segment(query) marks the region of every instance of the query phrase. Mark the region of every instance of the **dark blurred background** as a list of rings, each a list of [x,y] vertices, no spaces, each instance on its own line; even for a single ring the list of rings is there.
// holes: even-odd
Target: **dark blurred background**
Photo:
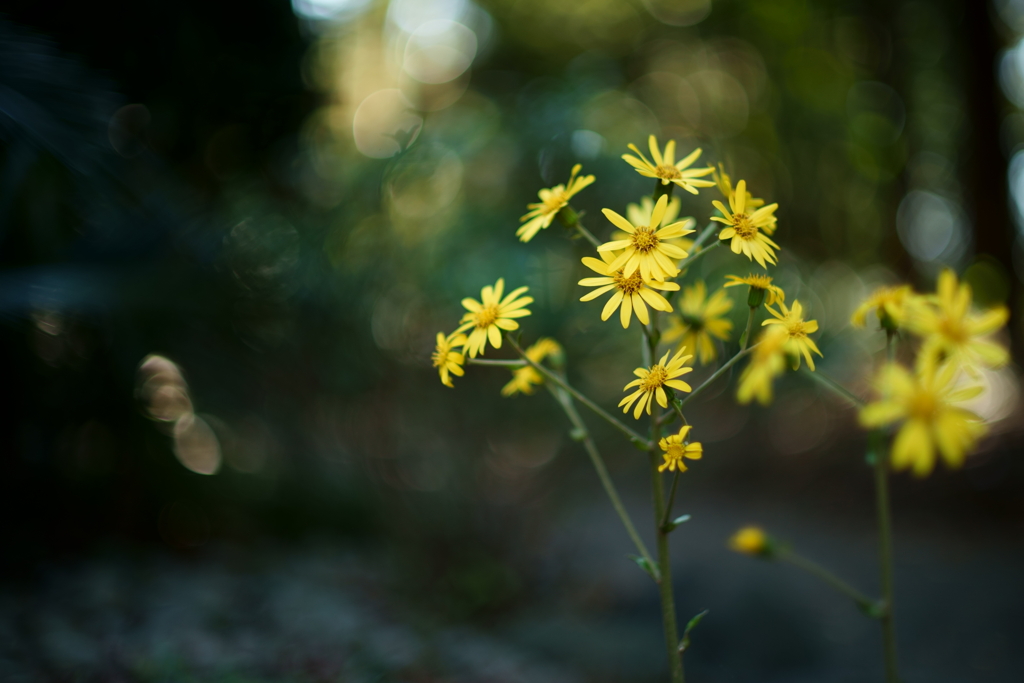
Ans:
[[[665,678],[656,593],[626,556],[629,544],[560,412],[546,394],[502,399],[506,371],[474,368],[451,389],[441,386],[428,361],[436,332],[455,328],[462,298],[502,275],[537,298],[523,337],[555,336],[567,348],[572,379],[609,407],[639,361],[634,337],[577,300],[585,245],[565,239],[557,224],[524,246],[512,235],[538,188],[563,182],[577,160],[599,180],[573,201],[599,237],[611,232],[598,211],[637,200],[651,188],[618,158],[653,132],[746,179],[755,195],[779,202],[781,260],[773,275],[821,321],[822,368],[863,391],[880,339],[847,324],[853,308],[877,283],[902,279],[926,290],[943,264],[962,272],[982,305],[1008,304],[1013,312],[1005,340],[1021,359],[1024,228],[1024,2],[777,0],[253,0],[249,3],[12,1],[0,8],[0,346],[4,400],[0,489],[0,677],[13,681],[657,681]],[[882,677],[878,627],[808,576],[728,553],[724,541],[739,524],[759,523],[870,592],[877,590],[872,489],[862,436],[850,411],[795,376],[783,379],[773,407],[738,408],[724,382],[690,416],[707,455],[684,476],[678,507],[694,517],[673,535],[681,618],[710,607],[685,661],[693,681],[859,682]],[[973,407],[992,422],[992,435],[962,471],[894,479],[899,634],[906,681],[1023,681],[1024,465],[1017,365],[983,376],[991,391]],[[587,415],[634,515],[649,532],[646,460]],[[711,289],[750,267],[722,249],[699,266]],[[682,204],[703,226],[714,188]]]

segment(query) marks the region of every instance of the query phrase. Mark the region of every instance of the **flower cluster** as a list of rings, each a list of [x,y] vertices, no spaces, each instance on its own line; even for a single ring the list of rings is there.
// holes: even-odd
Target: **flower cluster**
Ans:
[[[531,315],[526,306],[533,302],[532,297],[522,296],[529,288],[521,286],[504,296],[504,280],[499,278],[494,286],[484,286],[479,301],[470,297],[463,299],[462,304],[467,311],[463,316],[457,329],[449,335],[439,332],[436,338],[436,346],[432,358],[434,367],[438,369],[440,379],[444,385],[452,387],[451,375],[463,376],[466,355],[472,358],[482,355],[488,343],[497,349],[502,347],[502,332],[518,329],[519,325],[515,319]]]
[[[984,390],[973,382],[982,368],[998,368],[1009,361],[1008,351],[990,337],[1007,323],[1009,312],[1004,305],[982,312],[973,311],[971,286],[960,282],[952,270],[944,270],[939,276],[935,294],[918,295],[908,286],[884,287],[871,294],[853,313],[852,324],[863,327],[872,311],[892,341],[904,330],[919,339],[912,371],[892,361],[882,367],[874,381],[879,400],[866,406],[860,413],[861,424],[871,429],[900,424],[892,449],[892,466],[897,469],[910,469],[920,477],[932,472],[939,453],[949,467],[959,467],[987,429],[980,418],[959,404],[976,397]]]
[[[677,161],[675,140],[661,148],[653,135],[648,140],[651,161],[633,144],[622,158],[642,176],[656,180],[653,194],[625,206],[625,215],[603,207],[605,241],[585,229],[570,200],[596,180],[575,164],[567,183],[539,191],[540,203],[529,204],[515,236],[528,243],[556,219],[595,249],[580,260],[590,272],[577,283],[589,289],[580,299],[583,303],[605,297],[599,319],[609,321],[615,313],[623,330],[636,318],[642,328],[642,366],[635,369],[617,406],[638,421],[647,415],[648,437],[637,432],[633,423],[610,413],[570,385],[562,345],[546,337],[523,349],[514,335],[533,300],[523,286],[506,293],[504,279],[482,288],[480,299],[463,298],[464,313],[452,333],[438,332],[432,360],[444,386],[463,376],[465,364],[496,365],[512,370],[512,378],[501,389],[502,396],[529,395],[544,383],[572,424],[571,438],[583,444],[615,509],[637,548],[636,563],[658,582],[670,562],[666,535],[690,515],[670,519],[680,475],[703,456],[703,444],[690,439],[693,429],[683,411],[710,383],[730,378],[733,364],[745,361],[735,389],[739,404],[771,404],[777,380],[789,370],[800,370],[857,407],[860,425],[871,432],[879,507],[888,505],[886,481],[889,466],[925,477],[939,460],[958,468],[988,430],[986,424],[963,404],[981,394],[980,370],[1007,364],[1007,349],[991,337],[1008,322],[1008,310],[1001,306],[985,311],[973,310],[971,288],[950,271],[941,272],[934,294],[917,294],[907,285],[880,288],[853,310],[851,324],[863,328],[873,316],[886,336],[888,358],[873,380],[877,398],[867,403],[815,367],[824,356],[815,338],[820,326],[797,297],[790,299],[767,271],[778,264],[778,205],[752,195],[744,178],[734,184],[724,168],[694,167],[702,152],[696,148]],[[575,404],[589,408],[649,455],[658,538],[658,563],[654,562],[623,506],[593,438]],[[788,544],[778,543],[758,527],[744,527],[728,541],[734,551],[767,559],[785,559],[823,577],[829,572],[793,553]],[[695,262],[723,244],[722,261],[746,257],[743,269],[755,262],[767,272],[727,275],[719,287],[696,275]],[[672,194],[677,187],[694,196],[714,186],[725,200],[703,201],[710,222],[698,236],[694,217],[680,217],[682,201]],[[729,288],[747,287],[747,317],[743,333],[735,340]],[[881,602],[865,598],[840,580],[830,581],[870,614],[892,601],[891,590]],[[670,661],[678,658],[670,598],[662,601]],[[717,367],[695,388],[682,378],[693,372],[692,361]],[[488,346],[501,350],[504,339],[520,356],[514,359],[481,359]],[[896,361],[902,354],[914,357],[907,367]],[[888,431],[892,431],[891,448],[884,448]],[[879,514],[880,524],[887,525],[888,514]],[[668,426],[682,422],[675,433]]]

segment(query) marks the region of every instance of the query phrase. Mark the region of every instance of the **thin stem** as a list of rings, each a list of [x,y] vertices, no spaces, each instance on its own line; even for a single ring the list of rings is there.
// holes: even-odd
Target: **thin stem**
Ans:
[[[789,563],[815,576],[828,584],[842,594],[854,601],[860,609],[870,616],[879,617],[878,603],[854,588],[831,572],[820,565],[789,550],[776,552],[776,558]]]
[[[590,399],[571,386],[560,376],[554,373],[543,365],[534,361],[528,357],[512,336],[506,333],[505,337],[526,363],[546,378],[566,391],[577,400],[590,409],[628,437],[633,442],[648,450],[653,445],[639,434],[608,413]]]
[[[490,360],[484,359],[468,358],[466,363],[473,365],[505,367],[515,368],[525,366],[526,362],[523,360],[508,359],[510,360]]]
[[[860,408],[864,406],[865,402],[836,381],[829,377],[819,370],[813,371],[804,365],[804,374],[810,377],[823,386],[850,403],[855,407]]]
[[[717,240],[716,242],[701,250],[695,253],[691,253],[688,257],[680,262],[679,269],[683,270],[689,267],[698,260],[713,250],[721,246],[722,242]]]
[[[749,312],[745,331],[741,345],[740,351],[745,350],[749,345],[752,334],[757,307],[749,306]]]
[[[660,435],[659,417],[660,407],[654,402],[650,423],[650,449],[649,453],[657,544],[658,563],[660,580],[659,588],[663,625],[672,683],[685,683],[682,658],[681,654],[678,650],[679,636],[674,600],[668,534],[662,521],[666,513],[666,505],[662,477],[659,471],[659,459],[656,446]],[[656,321],[652,318],[650,330],[645,330],[645,337],[647,353],[652,358],[656,355],[657,335]]]
[[[573,404],[571,396],[564,389],[555,388],[548,384],[548,388],[561,406],[578,434],[608,497],[638,552],[652,569],[656,567],[655,563],[635,527],[619,496],[616,488],[608,472],[605,464],[587,427]]]
[[[720,226],[715,222],[710,222],[693,242],[692,249],[696,249],[702,245]]]
[[[888,473],[889,453],[884,441],[885,437],[882,432],[874,432],[871,439],[874,453],[875,492],[876,496],[879,543],[880,577],[884,609],[881,620],[886,678],[887,683],[895,683],[899,681],[894,613],[894,583],[891,517],[888,484]],[[887,354],[891,362],[895,354],[892,331],[887,331]]]
[[[699,386],[680,400],[679,405],[680,409],[731,368],[737,362],[742,358],[750,353],[757,346],[756,344],[740,351],[729,360],[721,366],[706,380]]]
[[[602,243],[588,230],[583,225],[578,217],[573,226],[581,236],[582,236],[586,239],[596,248],[600,247]]]
[[[662,518],[660,526],[661,529],[666,530],[671,516],[680,475],[680,471],[675,470],[673,479],[665,508],[665,512]]]

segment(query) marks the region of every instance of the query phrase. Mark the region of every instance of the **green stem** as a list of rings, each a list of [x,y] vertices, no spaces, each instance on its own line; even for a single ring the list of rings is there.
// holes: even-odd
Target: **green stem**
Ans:
[[[581,213],[577,212],[572,206],[567,204],[558,212],[557,217],[562,224],[567,228],[571,230],[575,230],[578,234],[586,239],[596,248],[600,246],[601,242],[583,226],[580,220]]]
[[[859,608],[866,614],[878,618],[885,611],[880,612],[878,603],[854,588],[831,572],[820,565],[789,550],[784,550],[776,552],[776,557],[797,567],[815,576],[828,584],[842,594],[854,601]]]
[[[596,248],[600,247],[602,243],[588,230],[587,230],[578,219],[574,222],[574,227],[580,235],[586,239]]]
[[[740,350],[743,351],[748,347],[752,333],[757,307],[750,306],[746,327]]]
[[[639,434],[608,413],[590,399],[571,386],[560,376],[554,373],[543,365],[534,361],[528,357],[520,346],[510,334],[506,333],[505,337],[526,363],[546,378],[566,391],[577,400],[624,434],[635,444],[649,450],[653,445]]]
[[[738,361],[753,351],[757,344],[754,345],[740,351],[720,367],[706,380],[699,386],[680,400],[679,407],[680,409],[699,394],[706,388],[725,373]]]
[[[553,387],[548,383],[548,388],[563,409],[578,435],[589,457],[605,491],[627,532],[641,557],[645,559],[649,567],[656,568],[655,563],[635,527],[619,496],[616,488],[608,472],[605,464],[587,427],[573,404],[571,395],[563,389]]]
[[[522,360],[493,360],[470,358],[466,358],[467,363],[472,365],[489,366],[514,368],[526,366],[526,362]]]
[[[659,418],[660,406],[653,402],[649,436],[651,445],[649,453],[654,511],[654,519],[656,527],[658,566],[660,579],[659,590],[665,639],[672,683],[684,683],[685,679],[681,654],[678,649],[679,645],[678,625],[675,611],[668,534],[662,521],[666,513],[666,505],[662,478],[659,469],[659,458],[656,447],[660,434]],[[651,330],[645,330],[646,352],[652,359],[656,355],[657,331],[655,320],[651,319]]]
[[[715,222],[710,222],[694,241],[691,248],[695,250],[701,246],[721,225]]]
[[[680,471],[675,470],[673,479],[665,508],[665,512],[662,518],[660,526],[661,529],[666,530],[671,516],[678,485],[680,475]]]
[[[874,446],[874,472],[879,540],[880,577],[884,610],[880,620],[882,629],[884,658],[887,683],[895,683],[899,681],[894,613],[894,582],[890,499],[888,487],[888,474],[889,452],[884,443],[884,436],[882,432],[873,432]],[[887,331],[887,354],[891,363],[895,353],[892,331]]]
[[[819,370],[813,372],[809,367],[803,366],[804,374],[810,377],[821,385],[852,404],[855,407],[861,408],[865,405],[864,401],[855,395],[839,383],[823,373]]]
[[[687,269],[694,263],[708,253],[721,246],[722,242],[720,240],[695,253],[691,253],[687,258],[681,261],[678,267],[681,271]]]

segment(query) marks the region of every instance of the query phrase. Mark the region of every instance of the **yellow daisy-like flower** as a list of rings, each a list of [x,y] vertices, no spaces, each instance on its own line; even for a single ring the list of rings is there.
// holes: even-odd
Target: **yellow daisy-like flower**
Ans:
[[[775,318],[763,321],[762,326],[773,325],[780,325],[788,334],[787,349],[793,354],[795,362],[794,368],[798,368],[800,363],[800,355],[804,358],[812,371],[816,368],[811,354],[812,351],[823,357],[815,342],[806,335],[818,331],[818,324],[816,320],[804,320],[802,306],[798,300],[794,300],[792,308],[788,308],[784,302],[779,302],[779,312],[767,305],[766,308]]]
[[[952,362],[936,368],[933,363],[926,363],[914,374],[897,364],[887,364],[881,371],[877,379],[877,387],[882,399],[861,409],[860,421],[863,426],[873,428],[903,421],[892,447],[892,465],[894,469],[912,469],[916,476],[926,476],[934,469],[937,450],[949,467],[957,468],[962,465],[966,455],[987,430],[976,414],[953,404],[975,397],[982,391],[982,387],[957,388],[952,384],[958,369]]]
[[[999,330],[1008,321],[1009,311],[1005,306],[998,306],[977,315],[971,312],[972,293],[969,284],[959,284],[956,275],[950,270],[944,270],[939,277],[936,296],[925,297],[926,305],[914,307],[907,321],[908,329],[925,338],[919,357],[933,362],[943,359],[948,359],[974,374],[973,367],[977,365],[992,367],[1004,366],[1009,360],[1009,354],[1005,348],[987,339],[983,338]]]
[[[774,223],[774,212],[779,204],[763,206],[751,212],[746,202],[746,181],[741,180],[728,198],[730,208],[728,209],[718,200],[713,201],[713,205],[722,213],[722,217],[714,216],[710,219],[727,225],[719,234],[721,240],[731,240],[730,247],[735,254],[742,253],[766,268],[766,263],[777,263],[774,250],[780,247],[761,231]]]
[[[532,313],[524,307],[533,302],[533,298],[520,296],[528,290],[526,286],[515,289],[503,298],[504,280],[499,278],[494,286],[485,286],[481,291],[481,302],[469,297],[462,300],[462,305],[469,311],[463,315],[460,326],[455,332],[464,332],[471,329],[464,349],[472,359],[483,352],[489,340],[493,348],[500,348],[502,341],[502,330],[518,330],[519,324],[513,319],[528,316]]]
[[[905,322],[907,315],[907,308],[914,296],[912,288],[906,285],[891,287],[882,287],[877,289],[861,303],[851,316],[851,323],[856,327],[862,327],[866,325],[867,316],[871,311],[875,312],[882,327],[894,330]]]
[[[684,472],[688,469],[684,462],[684,458],[693,460],[702,459],[702,444],[698,442],[690,443],[684,443],[691,429],[691,425],[683,425],[678,433],[661,439],[659,445],[663,452],[664,463],[658,469],[659,473],[666,470]]]
[[[703,366],[715,359],[717,354],[713,339],[727,340],[734,323],[722,317],[732,309],[734,303],[723,290],[718,290],[708,299],[705,282],[698,281],[692,286],[684,288],[679,306],[679,315],[672,317],[670,324],[663,334],[662,341],[670,343],[681,339],[681,347],[693,349]]]
[[[531,365],[525,365],[514,370],[512,379],[500,390],[503,396],[511,396],[517,393],[532,394],[535,387],[543,382],[543,377]],[[562,353],[562,349],[558,342],[549,338],[542,338],[525,350],[525,356],[534,362],[539,363],[550,355]]]
[[[549,227],[558,212],[567,205],[571,197],[595,181],[595,175],[576,177],[581,169],[581,164],[577,164],[572,168],[569,181],[564,185],[560,184],[548,189],[541,189],[538,193],[541,202],[527,205],[530,211],[519,220],[526,222],[518,228],[516,234],[522,242],[528,242],[542,229]]]
[[[656,397],[659,405],[664,408],[668,407],[667,395],[664,389],[665,386],[685,392],[692,392],[692,386],[676,378],[693,371],[693,368],[683,366],[693,356],[683,355],[684,349],[680,349],[669,362],[669,351],[664,355],[658,363],[649,368],[637,368],[633,373],[639,378],[625,385],[624,392],[634,386],[639,388],[620,402],[619,407],[623,407],[623,413],[627,413],[635,401],[636,405],[633,415],[638,420],[646,407],[647,415],[651,415],[651,401]]]
[[[656,228],[676,222],[681,206],[681,201],[679,197],[674,197],[668,202],[666,211],[659,225],[651,222],[655,201],[649,196],[644,196],[639,203],[629,203],[626,207],[626,219],[633,225],[648,225]],[[692,248],[694,240],[686,237],[665,240],[667,243],[675,246],[687,253]],[[620,230],[614,230],[611,236],[611,240],[630,240],[630,234]],[[692,231],[697,222],[691,217],[683,218],[684,230]],[[677,267],[679,262],[674,262]]]
[[[649,140],[649,147],[654,163],[652,163],[632,144],[627,145],[639,158],[626,154],[621,157],[643,176],[660,179],[662,185],[673,183],[694,195],[698,194],[697,187],[713,187],[715,182],[699,179],[714,172],[712,168],[687,168],[703,153],[699,147],[679,162],[675,162],[675,140],[669,140],[662,154],[659,150],[655,135],[650,135]]]
[[[662,195],[652,210],[650,225],[634,225],[617,213],[609,209],[602,209],[603,213],[615,226],[628,233],[627,239],[608,242],[598,247],[598,252],[623,251],[609,266],[614,270],[622,269],[625,276],[629,276],[638,271],[645,281],[656,280],[663,281],[670,277],[675,277],[679,271],[672,259],[683,259],[689,255],[685,250],[666,241],[695,232],[686,228],[687,222],[681,221],[657,228],[662,222],[667,209],[668,199],[667,195]]]
[[[729,540],[728,545],[733,551],[744,554],[754,556],[766,554],[769,548],[769,541],[767,536],[762,529],[753,526],[750,526],[739,529]]]
[[[737,393],[738,403],[747,404],[755,399],[763,405],[768,405],[772,399],[772,384],[775,378],[783,374],[786,369],[785,347],[790,337],[782,327],[772,327],[762,333],[751,354],[751,360],[740,377]]]
[[[724,172],[724,166],[719,162],[719,169],[712,175],[721,193],[727,200],[733,191],[733,187],[729,175]],[[756,209],[766,204],[763,199],[753,197],[748,190],[745,195],[747,209]],[[770,222],[761,228],[766,234],[771,235],[775,232],[777,225],[776,217],[772,214]]]
[[[462,365],[466,362],[463,354],[452,349],[464,346],[467,340],[466,335],[456,332],[446,336],[442,332],[437,332],[436,347],[432,357],[433,367],[438,369],[441,381],[445,386],[454,387],[450,374],[462,377],[465,374]]]
[[[783,290],[776,285],[772,284],[773,280],[770,276],[755,274],[751,274],[745,277],[741,277],[734,275],[727,275],[727,283],[723,286],[727,288],[737,286],[746,285],[757,290],[762,290],[765,294],[766,299],[765,303],[769,305],[773,305],[777,302],[785,302],[785,294]]]
[[[612,252],[600,252],[601,260],[590,257],[584,257],[581,262],[602,277],[581,278],[579,285],[598,288],[581,297],[580,301],[590,301],[610,291],[615,291],[604,306],[601,316],[602,320],[608,320],[618,307],[620,311],[620,321],[624,329],[628,328],[633,313],[644,326],[650,322],[647,305],[657,310],[668,312],[673,310],[671,304],[660,294],[653,290],[670,291],[679,291],[679,285],[671,282],[644,281],[639,271],[624,277],[622,269],[613,269],[611,265],[616,257]]]

